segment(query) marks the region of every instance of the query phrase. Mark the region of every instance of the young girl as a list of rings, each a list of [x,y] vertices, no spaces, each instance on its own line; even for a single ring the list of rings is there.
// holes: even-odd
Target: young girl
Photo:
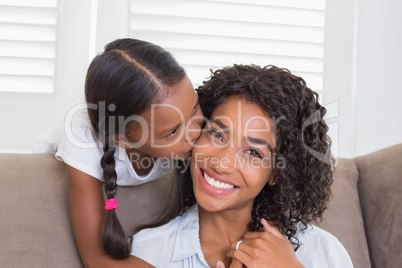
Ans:
[[[128,260],[131,247],[116,215],[117,203],[115,198],[118,185],[136,185],[156,179],[173,169],[173,160],[188,159],[194,142],[198,138],[203,120],[202,112],[198,103],[198,97],[183,69],[167,51],[160,47],[144,41],[131,39],[119,39],[107,45],[104,52],[94,58],[87,72],[85,91],[87,109],[77,113],[67,128],[59,145],[56,157],[66,163],[69,177],[69,201],[71,218],[76,240],[85,267],[111,267],[117,264],[121,267],[136,267],[147,266],[145,262],[131,256]],[[106,196],[106,206],[103,199],[102,186],[100,181],[104,181],[104,189]]]
[[[178,199],[170,214],[156,225],[173,218],[169,223],[155,228],[142,230],[134,236],[132,253],[157,267],[230,267],[320,267],[352,267],[351,261],[345,249],[336,238],[327,232],[308,223],[321,217],[330,195],[330,186],[332,182],[332,158],[330,154],[330,140],[327,134],[328,127],[323,119],[326,109],[317,103],[318,96],[306,86],[304,80],[283,69],[271,66],[265,67],[236,65],[215,72],[209,81],[199,88],[200,103],[205,115],[209,120],[192,152],[190,175],[177,180],[176,195]]]

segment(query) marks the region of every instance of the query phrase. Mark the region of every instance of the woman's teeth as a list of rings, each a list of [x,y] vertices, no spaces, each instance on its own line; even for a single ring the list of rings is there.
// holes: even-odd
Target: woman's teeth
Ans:
[[[214,187],[217,188],[230,190],[235,188],[235,185],[233,185],[226,183],[215,180],[213,178],[209,177],[207,173],[205,172],[203,172],[203,175],[205,180],[209,185]]]

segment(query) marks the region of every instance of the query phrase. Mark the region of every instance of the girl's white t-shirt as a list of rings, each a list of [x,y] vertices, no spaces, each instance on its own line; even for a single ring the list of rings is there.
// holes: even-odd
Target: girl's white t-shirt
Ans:
[[[57,146],[55,155],[58,160],[63,161],[70,166],[98,179],[102,180],[103,169],[101,168],[100,161],[104,153],[103,152],[102,144],[98,141],[92,130],[86,108],[75,114],[71,120],[65,122],[63,130],[60,134],[59,140]],[[154,180],[171,171],[174,166],[174,162],[170,160],[159,158],[152,163],[141,159],[135,155],[130,155],[134,161],[134,165],[136,164],[145,166],[154,164],[152,169],[147,175],[139,176],[135,171],[126,150],[116,145],[115,158],[115,167],[117,175],[117,184],[121,186],[132,186],[137,185]]]

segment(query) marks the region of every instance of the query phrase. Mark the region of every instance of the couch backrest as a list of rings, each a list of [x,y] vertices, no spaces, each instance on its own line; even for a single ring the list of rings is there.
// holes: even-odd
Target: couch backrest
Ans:
[[[67,199],[67,178],[64,164],[56,160],[53,155],[21,154],[0,154],[0,184],[2,191],[0,198],[0,263],[5,267],[78,267],[82,266],[76,246],[69,218]],[[402,256],[399,252],[402,239],[402,207],[402,144],[355,159],[339,159],[332,188],[333,197],[324,216],[325,220],[317,225],[329,231],[337,237],[349,252],[355,267],[370,267],[370,256],[372,267],[398,267],[402,261]],[[137,226],[155,219],[167,206],[171,190],[171,183],[174,178],[172,173],[161,179],[135,187],[118,187],[117,196],[119,204],[118,215],[127,234],[131,235]]]
[[[65,165],[57,161],[53,155],[0,154],[0,182],[1,188],[0,201],[0,263],[2,267],[82,267],[70,223],[67,202],[67,183]]]
[[[398,144],[355,159],[359,172],[359,184],[358,184],[363,215],[368,242],[372,265],[373,268],[401,267],[402,261],[402,256],[401,252],[402,248],[402,144]]]
[[[0,154],[0,184],[2,192],[0,196],[0,267],[28,267],[32,268],[55,267],[70,267],[74,268],[83,266],[76,246],[69,217],[67,197],[67,175],[64,163],[57,161],[53,155],[39,154]],[[123,227],[129,235],[133,234],[136,227],[141,224],[147,223],[156,218],[167,207],[170,191],[170,184],[173,178],[173,172],[162,178],[149,183],[134,187],[120,187],[117,191],[117,198],[119,205],[118,213]]]
[[[359,175],[357,167],[353,160],[349,159],[338,159],[334,176],[334,181],[331,187],[332,193],[332,197],[328,205],[328,209],[324,212],[323,221],[315,224],[335,235],[347,250],[351,258],[355,268],[370,268],[370,260],[365,233],[358,190]]]

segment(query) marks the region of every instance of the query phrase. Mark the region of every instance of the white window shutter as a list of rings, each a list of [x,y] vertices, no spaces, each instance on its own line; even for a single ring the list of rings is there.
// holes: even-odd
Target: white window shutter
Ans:
[[[50,93],[54,91],[57,26],[58,0],[0,0],[0,91],[17,92],[44,93]]]
[[[323,91],[325,24],[325,0],[308,0],[304,1],[292,0],[155,0],[131,0],[129,36],[149,41],[162,46],[172,53],[185,68],[192,82],[197,86],[210,75],[210,68],[215,69],[234,64],[257,64],[263,66],[270,64],[286,68],[305,79],[309,87],[316,91]]]

